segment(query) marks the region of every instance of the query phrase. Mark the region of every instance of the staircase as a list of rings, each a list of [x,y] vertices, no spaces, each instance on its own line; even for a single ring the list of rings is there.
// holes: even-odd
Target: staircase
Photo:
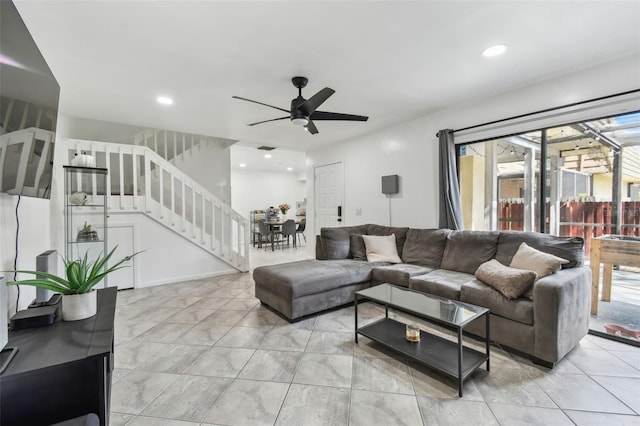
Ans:
[[[250,231],[248,221],[228,205],[200,185],[167,160],[147,146],[118,144],[104,142],[77,140],[68,140],[69,162],[75,154],[84,153],[95,156],[98,167],[105,167],[110,171],[106,189],[108,212],[141,213],[170,229],[236,269],[244,272],[249,270],[249,249]],[[164,154],[174,162],[180,157],[198,148],[198,143],[211,143],[205,140],[189,141],[185,136],[183,146],[173,149],[172,153],[167,149],[171,144],[164,143]],[[168,135],[167,131],[158,131],[153,133],[157,142],[159,135]],[[154,139],[146,138],[146,142]]]
[[[166,160],[175,165],[191,155],[195,155],[208,149],[213,148],[222,149],[227,148],[238,141],[234,140],[191,134],[167,130],[153,129],[146,129],[133,136],[133,141],[134,145],[141,146],[146,146]]]

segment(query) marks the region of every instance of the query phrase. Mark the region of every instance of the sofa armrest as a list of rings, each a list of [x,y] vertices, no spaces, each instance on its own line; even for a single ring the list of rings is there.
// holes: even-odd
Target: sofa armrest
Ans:
[[[535,340],[534,347],[534,356],[546,361],[553,363],[561,359],[587,334],[589,327],[591,288],[591,269],[585,266],[561,270],[541,279],[535,283],[533,288]]]

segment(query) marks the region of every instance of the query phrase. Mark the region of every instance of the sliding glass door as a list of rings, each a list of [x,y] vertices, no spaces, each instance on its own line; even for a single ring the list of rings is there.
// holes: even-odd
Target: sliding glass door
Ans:
[[[460,150],[460,179],[463,216],[465,229],[534,231],[563,236],[578,236],[584,238],[586,264],[593,265],[598,276],[598,300],[593,303],[591,327],[595,332],[640,343],[640,112],[625,115],[577,123],[464,145]]]

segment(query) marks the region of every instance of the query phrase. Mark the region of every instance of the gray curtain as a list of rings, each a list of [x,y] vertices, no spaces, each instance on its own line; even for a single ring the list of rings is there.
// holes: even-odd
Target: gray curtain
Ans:
[[[464,226],[463,222],[460,195],[459,184],[457,176],[456,153],[452,129],[445,129],[438,132],[439,140],[439,186],[440,192],[439,227],[454,230],[462,230]]]

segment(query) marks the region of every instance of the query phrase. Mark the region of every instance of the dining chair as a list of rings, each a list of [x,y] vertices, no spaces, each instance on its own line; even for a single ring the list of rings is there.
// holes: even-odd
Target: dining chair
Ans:
[[[296,220],[290,219],[286,221],[285,221],[282,227],[281,233],[284,239],[285,236],[288,244],[289,244],[289,237],[293,237],[293,243],[294,249],[296,246],[296,231],[297,233],[295,221]]]
[[[303,218],[298,226],[298,227],[296,230],[296,236],[299,238],[301,234],[304,239],[304,240],[306,244],[306,237],[304,233],[304,232],[306,228],[306,218]]]
[[[263,241],[264,242],[266,242],[265,248],[265,252],[268,246],[268,243],[270,243],[273,236],[270,230],[268,225],[262,221],[258,221],[259,237],[258,248],[262,248]]]

